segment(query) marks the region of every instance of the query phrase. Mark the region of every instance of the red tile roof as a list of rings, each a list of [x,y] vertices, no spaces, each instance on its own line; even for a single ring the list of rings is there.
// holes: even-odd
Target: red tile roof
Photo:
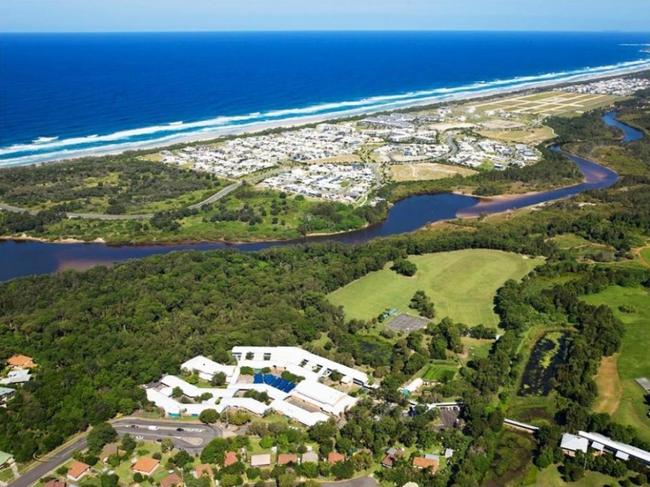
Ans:
[[[209,477],[213,477],[213,472],[212,467],[208,464],[200,464],[196,466],[194,470],[194,474],[195,478],[199,478],[204,475],[208,475]]]
[[[287,453],[283,453],[278,455],[277,462],[278,465],[287,465],[292,463],[297,465],[298,461],[298,456],[295,454]]]
[[[340,462],[345,461],[345,457],[343,454],[336,452],[330,452],[328,455],[328,463],[333,464],[339,463]]]
[[[439,464],[439,460],[422,457],[415,457],[412,462],[413,466],[422,469],[430,469],[434,472],[436,472],[438,468]]]
[[[139,473],[147,475],[151,475],[156,469],[159,465],[159,461],[155,459],[147,457],[142,457],[136,461],[136,463],[132,466],[132,470]]]
[[[67,475],[71,478],[75,480],[79,479],[82,476],[89,470],[90,466],[82,462],[77,461],[73,461],[69,468]]]
[[[184,484],[182,478],[176,473],[172,473],[166,477],[161,480],[160,485],[162,487],[176,487],[183,486]]]
[[[7,364],[12,367],[17,367],[30,369],[35,367],[35,365],[32,358],[24,355],[17,354],[7,359]]]
[[[234,464],[238,462],[238,458],[235,452],[229,451],[225,454],[224,462],[224,466],[226,467]]]

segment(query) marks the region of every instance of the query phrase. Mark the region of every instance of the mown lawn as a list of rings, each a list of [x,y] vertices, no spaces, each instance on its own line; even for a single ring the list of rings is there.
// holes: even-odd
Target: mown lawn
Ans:
[[[424,290],[436,306],[436,321],[448,316],[454,320],[469,325],[483,324],[496,327],[499,321],[493,310],[493,301],[496,291],[509,279],[520,279],[542,262],[542,258],[530,258],[517,254],[485,249],[471,249],[408,257],[417,267],[417,273],[412,278],[399,275],[390,269],[390,263],[382,270],[371,273],[330,294],[329,299],[333,304],[343,306],[347,318],[371,320],[388,308],[395,308],[402,312],[410,312],[409,303],[416,290]]]
[[[625,332],[622,345],[618,359],[618,374],[622,390],[622,395],[618,406],[613,415],[614,420],[622,424],[634,426],[643,439],[650,442],[650,419],[647,415],[648,407],[644,402],[643,391],[634,381],[635,378],[644,376],[650,378],[650,359],[648,359],[648,347],[650,343],[650,292],[642,288],[625,288],[613,286],[598,294],[585,297],[585,301],[596,305],[605,304],[611,307],[616,315],[625,325]]]
[[[556,466],[552,466],[540,471],[534,467],[530,470],[522,482],[514,485],[530,487],[562,487],[566,486],[575,487],[602,487],[606,485],[618,485],[613,478],[597,472],[586,471],[584,477],[576,482],[565,482],[562,477]]]
[[[459,365],[453,361],[445,360],[439,360],[432,363],[427,367],[421,377],[426,381],[431,382],[439,382],[444,380],[442,379],[450,380],[454,377],[459,367]]]

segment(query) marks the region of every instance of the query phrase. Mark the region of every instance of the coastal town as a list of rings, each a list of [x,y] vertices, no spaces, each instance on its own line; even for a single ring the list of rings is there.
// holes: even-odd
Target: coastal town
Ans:
[[[162,162],[213,174],[231,180],[259,174],[259,186],[311,198],[351,204],[365,203],[372,191],[387,183],[385,167],[418,163],[438,163],[483,170],[502,170],[534,164],[540,160],[541,154],[536,145],[553,136],[544,130],[544,118],[571,110],[582,111],[605,105],[617,97],[625,97],[648,87],[650,83],[647,79],[631,78],[615,78],[584,84],[570,85],[543,95],[518,95],[492,101],[445,106],[429,110],[372,115],[359,120],[334,123],[320,123],[313,127],[279,130],[266,134],[244,135],[208,145],[190,145],[181,149],[160,151],[160,158]],[[521,139],[521,133],[532,135],[528,138]],[[545,135],[535,137],[538,132]],[[272,174],[264,176],[270,169]]]

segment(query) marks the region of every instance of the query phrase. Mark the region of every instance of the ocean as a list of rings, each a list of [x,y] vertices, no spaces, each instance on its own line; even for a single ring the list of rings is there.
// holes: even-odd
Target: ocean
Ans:
[[[131,149],[201,136],[205,137],[270,123],[407,106],[417,102],[446,100],[456,96],[486,92],[616,70],[650,65],[650,34],[604,33],[375,32],[306,32],[302,33],[167,33],[117,34],[0,34],[0,167],[59,159],[115,150]]]

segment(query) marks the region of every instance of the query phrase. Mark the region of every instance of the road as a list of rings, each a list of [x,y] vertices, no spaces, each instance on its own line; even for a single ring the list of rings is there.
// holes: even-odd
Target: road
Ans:
[[[242,181],[238,181],[224,188],[218,192],[212,195],[206,199],[198,203],[189,206],[188,209],[198,209],[204,206],[215,202],[221,199],[231,193],[237,189],[242,185]]]
[[[213,438],[223,436],[223,430],[216,426],[193,423],[158,420],[147,420],[139,418],[126,418],[110,421],[120,436],[127,433],[135,438],[153,441],[160,441],[169,437],[177,448],[186,450],[190,453],[199,453]],[[35,466],[9,484],[9,487],[28,487],[70,459],[75,451],[86,448],[86,434],[54,453],[36,461]]]
[[[327,482],[319,484],[323,487],[378,487],[379,485],[375,479],[371,477],[363,477],[355,479],[347,480],[336,482]]]

